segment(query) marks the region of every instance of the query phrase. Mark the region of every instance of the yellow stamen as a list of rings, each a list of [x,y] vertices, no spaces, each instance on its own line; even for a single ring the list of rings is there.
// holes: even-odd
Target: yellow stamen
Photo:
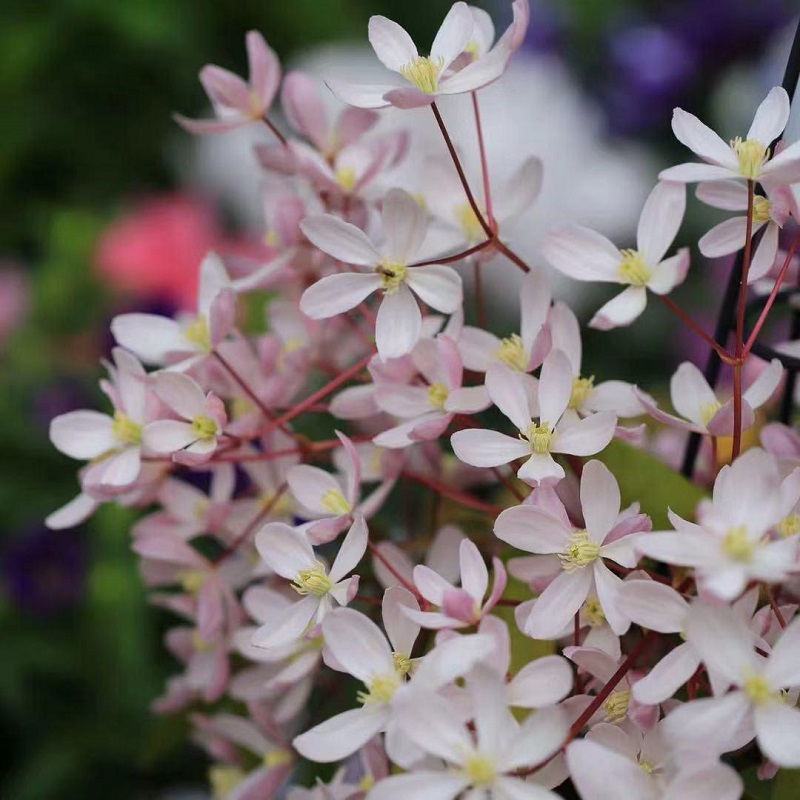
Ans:
[[[116,411],[114,415],[114,420],[112,424],[112,431],[118,440],[126,444],[140,444],[142,426],[130,419],[127,415],[120,411]]]
[[[359,791],[366,793],[374,786],[375,780],[373,776],[368,774],[365,774],[358,783],[357,787]]]
[[[271,768],[282,764],[291,762],[292,758],[291,751],[280,748],[268,752],[264,755],[263,762],[266,767]]]
[[[748,537],[747,530],[743,524],[729,529],[725,534],[722,540],[722,552],[734,561],[745,562],[750,561],[757,547],[757,543]]]
[[[428,390],[428,403],[434,408],[438,410],[443,410],[449,393],[447,386],[442,383],[433,383]]]
[[[800,533],[800,514],[796,513],[792,513],[787,516],[776,525],[776,529],[779,535],[780,536],[786,538]]]
[[[612,693],[605,701],[602,706],[606,714],[605,721],[613,724],[621,721],[626,716],[631,696],[631,691],[628,689]]]
[[[596,596],[591,595],[587,597],[582,609],[584,621],[591,627],[600,627],[606,623],[606,619],[599,600]]]
[[[501,343],[494,353],[495,357],[513,369],[523,372],[527,366],[527,358],[521,337],[517,334],[514,334],[501,340]]]
[[[407,272],[406,266],[402,263],[385,260],[376,266],[375,270],[381,277],[381,285],[385,294],[393,294],[405,280]]]
[[[472,785],[483,786],[488,786],[494,781],[496,774],[495,766],[489,757],[479,753],[474,753],[466,758],[464,762],[464,772],[470,780]]]
[[[552,445],[553,439],[555,435],[555,430],[551,429],[548,422],[542,422],[538,424],[532,421],[528,429],[526,436],[530,444],[532,452],[536,454],[542,454],[549,453]]]
[[[330,589],[332,585],[330,578],[328,577],[324,567],[319,561],[316,566],[300,571],[291,586],[300,595],[310,595],[320,598],[326,595]]]
[[[225,800],[243,781],[245,777],[244,771],[238,767],[224,764],[215,764],[209,768],[209,781],[213,794],[214,800]]]
[[[753,199],[753,212],[752,216],[753,222],[760,223],[769,222],[771,218],[770,214],[771,204],[767,198],[756,194]]]
[[[388,703],[391,699],[400,682],[400,676],[396,674],[379,675],[375,677],[366,685],[367,692],[360,692],[357,696],[358,701],[365,705],[371,703]]]
[[[274,228],[269,228],[265,233],[263,238],[264,244],[270,247],[275,247],[278,243],[278,237],[277,232]]]
[[[205,316],[199,315],[185,325],[183,331],[185,337],[190,341],[205,351],[210,351],[211,347],[210,338],[210,333],[207,320]]]
[[[440,57],[436,59],[418,56],[400,67],[400,74],[418,89],[427,94],[431,94],[437,91],[439,73],[444,64],[444,59]]]
[[[742,682],[741,687],[748,698],[754,705],[763,705],[771,701],[783,699],[781,693],[770,688],[769,684],[763,676],[748,670]]]
[[[335,174],[336,181],[346,192],[350,192],[354,188],[357,178],[356,170],[353,167],[347,166],[336,169]]]
[[[194,595],[198,593],[202,587],[207,577],[207,573],[201,570],[183,570],[178,573],[177,577],[184,592]]]
[[[197,630],[193,630],[191,636],[192,645],[195,651],[200,652],[208,652],[214,649],[215,646],[213,642],[210,642],[202,638],[202,637]]]
[[[737,137],[730,141],[730,145],[738,159],[740,175],[752,180],[756,179],[760,176],[763,166],[768,161],[767,146],[754,139],[750,139],[742,140],[741,137]]]
[[[562,567],[565,571],[570,572],[584,568],[596,561],[600,553],[600,545],[591,540],[586,530],[574,530],[563,552],[558,554]]]
[[[701,404],[700,409],[700,415],[703,425],[708,425],[709,422],[721,407],[722,404],[717,400],[714,400]]]
[[[411,659],[407,656],[398,652],[394,652],[392,653],[395,669],[399,675],[404,676],[411,670]]]
[[[572,385],[569,403],[569,408],[574,409],[578,409],[582,407],[592,392],[594,387],[594,376],[583,378],[579,376],[575,376],[572,381]]]
[[[472,242],[476,242],[481,241],[485,238],[483,229],[475,213],[470,204],[465,202],[455,208],[455,216],[467,241]]]
[[[350,505],[341,492],[335,489],[329,489],[322,495],[321,502],[323,507],[335,515],[340,516],[348,513],[352,510]]]
[[[206,415],[198,414],[192,420],[191,425],[193,434],[199,439],[204,441],[213,439],[217,432],[218,428],[217,422]]]
[[[621,250],[622,259],[618,266],[618,273],[619,281],[633,286],[640,287],[645,286],[651,277],[651,272],[638,251],[633,249]]]
[[[473,39],[466,44],[464,48],[464,52],[470,55],[473,60],[479,58],[479,45],[477,41]]]

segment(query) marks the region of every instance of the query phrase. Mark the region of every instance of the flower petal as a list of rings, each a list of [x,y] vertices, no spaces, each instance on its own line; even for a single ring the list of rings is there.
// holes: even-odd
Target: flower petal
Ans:
[[[300,310],[310,319],[326,319],[350,310],[358,305],[380,286],[380,277],[376,274],[353,273],[338,273],[324,277],[305,290],[300,300]]]
[[[513,460],[530,454],[530,447],[528,443],[495,431],[471,429],[455,432],[450,439],[455,455],[462,461],[475,467],[493,467],[503,465]]]
[[[460,308],[463,301],[463,287],[461,278],[455,270],[445,265],[431,265],[420,267],[413,267],[408,269],[406,280],[407,284],[426,304],[439,311],[449,314]]]
[[[601,461],[593,460],[585,464],[581,478],[580,491],[580,497],[586,529],[591,539],[597,543],[601,543],[612,528],[619,514],[621,501],[619,487],[615,478],[605,465]]]
[[[782,134],[788,121],[790,113],[790,103],[788,95],[785,89],[779,86],[774,86],[758,107],[751,126],[747,134],[747,139],[753,139],[767,146]]]
[[[52,443],[62,453],[76,459],[92,459],[118,447],[121,444],[113,432],[113,420],[109,415],[90,410],[79,410],[57,416],[50,423],[49,437]]]
[[[327,614],[322,623],[322,632],[327,646],[340,666],[346,671],[367,685],[376,676],[393,674],[395,669],[391,650],[383,633],[370,619],[360,612],[346,608],[339,608]]]
[[[644,287],[630,286],[601,307],[589,323],[590,327],[600,330],[609,330],[616,327],[629,325],[639,317],[646,307],[647,294]]]
[[[695,116],[677,107],[673,112],[672,129],[677,139],[700,157],[712,164],[723,166],[727,168],[737,170],[738,164],[736,157],[729,145],[717,134]]]
[[[400,357],[411,352],[419,339],[422,323],[422,316],[416,300],[411,292],[405,284],[401,284],[394,293],[385,294],[378,310],[376,321],[375,340],[379,356],[384,360]]]
[[[428,215],[413,197],[402,189],[392,189],[384,196],[382,208],[382,221],[386,238],[385,251],[389,259],[405,265],[409,263],[419,249],[426,235]]]
[[[689,643],[683,643],[667,653],[657,664],[652,667],[646,676],[632,685],[632,695],[637,702],[646,705],[656,705],[662,703],[673,696],[678,689],[685,684],[697,669],[700,664],[700,659]]]
[[[665,181],[659,181],[651,192],[646,201],[639,220],[637,232],[637,247],[646,264],[654,265],[660,262],[676,236],[683,220],[686,204],[686,190],[684,184]]]
[[[570,572],[562,571],[537,599],[524,625],[524,632],[531,637],[539,639],[556,639],[571,621],[574,615],[585,601],[591,588],[593,574],[591,569],[584,568]]]
[[[618,282],[618,269],[621,259],[620,251],[605,237],[585,227],[574,225],[569,225],[553,231],[546,236],[542,249],[543,256],[555,269],[576,280]]]
[[[331,215],[323,214],[306,217],[300,224],[303,234],[317,247],[324,252],[345,263],[363,266],[373,266],[381,260],[380,255],[364,232],[354,225]]]
[[[294,738],[292,745],[304,757],[319,763],[328,763],[342,759],[359,749],[384,728],[388,718],[388,711],[385,707],[373,708],[363,707],[349,710],[335,716]]]
[[[756,708],[754,718],[759,747],[764,755],[779,766],[787,768],[800,768],[800,710],[783,702],[775,701]]]
[[[746,217],[738,216],[726,220],[715,226],[700,238],[698,246],[703,255],[710,258],[720,257],[740,250],[744,245],[746,238]]]

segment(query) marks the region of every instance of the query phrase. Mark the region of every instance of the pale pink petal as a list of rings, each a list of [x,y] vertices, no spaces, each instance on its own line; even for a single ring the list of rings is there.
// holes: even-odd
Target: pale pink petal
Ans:
[[[797,655],[800,651],[800,617],[797,617],[789,624],[773,648],[764,670],[764,674],[774,688],[795,687],[800,685],[800,660]]]
[[[409,268],[406,277],[406,283],[426,304],[439,311],[449,314],[460,308],[463,301],[463,288],[461,278],[455,270],[445,265],[429,265],[429,266]]]
[[[530,454],[530,448],[529,444],[518,439],[494,431],[469,429],[456,432],[451,438],[451,444],[456,455],[460,460],[477,467],[493,467],[503,465],[513,460]]]
[[[354,108],[346,108],[340,114],[335,125],[335,139],[337,146],[341,149],[358,140],[377,123],[379,116],[372,110]]]
[[[427,214],[413,197],[402,189],[392,189],[384,196],[382,208],[382,221],[386,237],[385,252],[389,260],[404,264],[409,263],[419,249],[425,236],[427,227]]]
[[[671,587],[652,580],[627,580],[619,589],[621,600],[627,614],[632,621],[645,628],[663,633],[674,633],[682,631],[689,606],[685,599]]]
[[[754,718],[759,747],[764,755],[776,764],[786,768],[800,768],[800,710],[778,700],[755,707]]]
[[[363,266],[373,266],[381,261],[381,256],[363,231],[354,225],[330,214],[307,216],[300,224],[302,232],[314,245],[324,252],[343,262]]]
[[[369,85],[357,84],[328,78],[324,81],[337,99],[348,105],[363,109],[378,109],[385,108],[391,105],[389,101],[385,99],[385,95],[397,87],[389,85]]]
[[[701,253],[707,257],[720,257],[740,250],[744,245],[746,237],[746,218],[742,216],[737,216],[721,222],[710,230],[699,240],[698,245]]]
[[[593,566],[595,585],[597,596],[607,621],[612,630],[620,636],[627,632],[630,625],[630,619],[619,609],[618,594],[622,582],[620,578],[612,573],[603,563],[602,559],[598,559]]]
[[[605,465],[601,461],[593,460],[585,464],[581,478],[580,495],[586,529],[591,539],[598,543],[602,542],[613,526],[619,514],[621,500],[618,484],[614,477]]]
[[[251,121],[238,115],[227,119],[215,119],[201,120],[189,118],[179,114],[174,114],[172,118],[188,132],[197,135],[221,133],[233,130]]]
[[[550,232],[546,237],[542,249],[543,256],[555,269],[576,280],[618,282],[618,270],[621,260],[620,251],[605,237],[587,228],[575,225],[570,225]]]
[[[591,569],[584,568],[569,572],[561,572],[539,597],[525,623],[524,632],[533,638],[546,639],[553,639],[558,637],[585,601],[591,587],[593,573]]]
[[[120,443],[113,431],[113,420],[109,415],[89,410],[80,410],[66,413],[53,419],[50,424],[49,434],[51,442],[62,453],[76,459],[92,459],[118,447]]]
[[[748,284],[766,276],[775,262],[778,250],[780,229],[776,223],[770,221],[756,248],[752,258],[748,275]],[[753,226],[755,230],[761,226]]]
[[[485,386],[477,386],[473,387],[464,387],[458,388],[450,392],[445,403],[445,411],[451,413],[474,414],[487,408],[491,405],[491,400]]]
[[[781,136],[787,124],[790,112],[790,102],[786,90],[779,86],[774,86],[759,106],[754,117],[753,122],[745,138],[755,140],[767,146],[774,140]]]
[[[335,583],[340,581],[356,567],[361,560],[367,548],[368,530],[366,522],[361,514],[356,514],[353,524],[342,542],[340,549],[330,569],[330,580]]]
[[[800,142],[796,141],[774,156],[762,169],[761,174],[762,178],[769,178],[771,184],[793,184],[800,181]]]
[[[463,758],[472,750],[471,741],[466,729],[452,705],[442,696],[434,693],[421,690],[416,697],[409,695],[404,703],[396,709],[397,721],[404,733],[418,746],[426,752],[455,764],[461,763]]]
[[[153,314],[132,313],[115,316],[111,322],[111,331],[117,343],[134,353],[146,364],[162,364],[169,353],[196,349],[184,338],[180,325],[174,320]]]
[[[366,707],[349,710],[335,716],[294,738],[292,745],[304,757],[319,763],[326,763],[340,760],[359,749],[384,728],[388,718],[388,710],[384,705],[376,708]]]
[[[469,6],[463,2],[456,2],[451,7],[438,30],[431,47],[430,54],[435,63],[443,62],[439,72],[443,73],[450,65],[465,49],[473,33],[474,21]]]
[[[191,378],[181,373],[169,372],[161,372],[156,377],[155,390],[160,399],[180,416],[187,420],[191,420],[198,415],[207,415],[206,398],[200,386]]]
[[[69,502],[46,517],[45,523],[48,528],[58,530],[69,528],[79,524],[89,517],[99,505],[98,501],[86,494],[80,493]]]
[[[623,418],[639,416],[645,413],[645,409],[642,403],[638,399],[633,385],[623,381],[609,380],[595,386],[591,392],[585,403],[585,408],[592,411],[610,411]]]
[[[617,420],[615,415],[610,412],[599,412],[584,418],[564,431],[558,430],[552,446],[553,452],[582,456],[594,455],[606,447],[613,438]]]
[[[543,177],[543,163],[538,157],[528,157],[508,180],[503,190],[497,197],[493,196],[492,201],[494,218],[506,223],[516,218],[533,204],[539,195],[541,190]],[[549,293],[549,287],[545,290]]]
[[[201,69],[199,77],[202,84],[217,111],[228,112],[234,111],[245,116],[249,114],[251,101],[248,84],[241,78],[228,70],[215,65],[207,65]]]
[[[319,607],[319,598],[312,595],[308,595],[295,603],[280,616],[272,618],[259,628],[253,636],[252,644],[257,647],[268,648],[278,648],[297,641],[309,627],[315,614]]]
[[[390,776],[378,782],[369,792],[370,800],[407,800],[412,797],[416,800],[451,800],[468,785],[468,779],[464,776],[441,771],[416,770],[412,773]]]
[[[680,429],[695,431],[699,433],[707,433],[705,425],[696,425],[676,416],[667,413],[658,408],[654,400],[651,396],[634,386],[634,393],[648,414],[658,421],[670,426],[676,427]]]
[[[569,695],[573,685],[573,671],[568,662],[560,656],[554,655],[538,658],[525,665],[512,679],[508,685],[508,704],[526,708],[540,708],[556,704]]]
[[[716,763],[696,769],[689,769],[680,773],[672,780],[660,800],[708,800],[712,798],[716,800],[740,800],[744,788],[742,779],[733,768],[721,763]]]
[[[549,424],[552,428],[560,419],[568,405],[572,389],[573,370],[569,360],[566,354],[558,350],[552,350],[542,365],[538,396],[541,422]]]
[[[639,220],[637,232],[637,248],[647,265],[655,265],[661,260],[675,238],[682,223],[686,205],[686,190],[684,184],[659,181],[651,192],[644,206]]]
[[[520,335],[526,353],[530,353],[536,338],[546,321],[551,305],[551,294],[549,286],[549,281],[543,271],[539,269],[533,269],[523,277],[520,293],[520,312],[521,320]]]
[[[573,311],[562,301],[556,301],[549,312],[548,322],[551,332],[552,348],[563,351],[570,360],[574,375],[578,375],[581,369],[582,357],[582,343],[579,323]]]
[[[700,663],[700,659],[689,643],[684,643],[669,651],[657,664],[652,667],[646,676],[633,684],[632,693],[635,700],[643,705],[657,705],[672,697],[689,679],[697,669]]]
[[[435,101],[435,95],[425,93],[415,87],[393,88],[385,93],[384,99],[394,107],[402,109],[410,109],[419,108],[430,105]]]
[[[439,84],[439,93],[447,95],[475,91],[497,80],[505,71],[511,52],[507,45],[501,41],[484,56],[469,64],[464,68],[441,80]]]
[[[392,294],[385,294],[377,313],[375,336],[376,346],[381,359],[386,360],[399,357],[410,353],[419,339],[422,322],[420,309],[412,293],[405,284],[401,284]]]
[[[533,485],[547,481],[559,481],[563,479],[565,475],[563,468],[557,463],[549,453],[539,454],[534,453],[530,457],[518,470],[517,475],[520,479],[531,485]]]
[[[749,404],[752,409],[756,409],[765,404],[772,396],[780,381],[783,374],[783,368],[781,362],[777,359],[773,359],[760,373],[756,379],[743,393],[743,399]]]
[[[492,789],[493,800],[558,800],[559,795],[534,782],[511,777],[501,776],[496,781]],[[537,764],[553,753],[549,752],[542,758],[532,758],[523,762],[523,765]],[[474,800],[483,800],[483,796],[476,793]],[[554,749],[558,749],[558,745],[564,740],[562,735],[562,740],[557,742]],[[556,737],[553,735],[548,745]],[[538,748],[530,752],[539,752]],[[542,748],[544,752],[548,748]],[[464,800],[473,800],[473,798],[466,799]],[[515,741],[515,751],[517,743]]]
[[[696,117],[680,108],[676,108],[673,113],[672,128],[677,139],[700,157],[712,164],[721,165],[729,169],[738,170],[738,161],[730,146],[713,131]]]
[[[539,508],[529,505],[519,505],[505,510],[497,517],[494,527],[494,534],[500,539],[523,551],[546,554],[562,552],[572,531],[571,527],[567,529],[561,521]]]
[[[424,565],[419,565],[414,568],[413,575],[414,582],[421,595],[429,602],[437,606],[442,606],[445,592],[454,588],[451,584],[432,569]]]
[[[325,642],[339,666],[367,685],[376,676],[393,674],[395,669],[391,650],[385,636],[375,624],[362,613],[346,608],[339,608],[326,615],[322,623],[322,632]]]
[[[264,113],[267,111],[277,91],[281,76],[280,64],[274,51],[269,47],[260,33],[256,31],[248,31],[246,39],[249,67],[249,81],[252,91],[258,96]]]
[[[313,550],[304,537],[285,523],[275,522],[266,525],[256,534],[255,543],[261,557],[272,570],[288,580],[294,580],[302,570],[314,567],[316,560]]]
[[[190,423],[172,420],[158,420],[145,426],[142,432],[141,439],[142,445],[156,453],[174,453],[190,446],[197,441],[197,436]],[[212,443],[216,446],[212,438]]]
[[[599,309],[589,323],[590,327],[601,330],[609,330],[616,327],[629,325],[639,317],[646,307],[647,294],[645,287],[630,286],[621,293],[609,301]]]
[[[660,295],[668,293],[685,280],[690,264],[690,252],[688,248],[681,248],[677,254],[660,262],[654,269],[652,275],[647,283],[647,288],[653,292]]]
[[[141,468],[140,447],[128,447],[106,460],[101,483],[110,486],[125,486],[135,481],[139,474]]]
[[[394,651],[409,657],[419,633],[419,626],[411,621],[404,610],[419,611],[419,605],[414,595],[402,586],[394,586],[385,591],[382,607],[382,618],[389,641]]]
[[[308,465],[296,465],[287,472],[286,477],[290,490],[297,500],[309,511],[326,516],[330,516],[335,513],[323,504],[323,497],[329,492],[334,492],[343,496],[342,486],[331,474],[319,468]]]
[[[314,80],[301,71],[291,71],[284,78],[281,94],[281,105],[290,125],[302,135],[309,139],[318,149],[323,150],[328,146],[328,124],[324,108]]]
[[[710,164],[696,163],[684,163],[661,171],[658,176],[659,180],[665,180],[686,183],[708,181],[724,180],[739,177],[738,164],[734,166],[718,166]]]
[[[500,362],[494,362],[488,368],[486,374],[486,388],[492,401],[498,408],[515,426],[521,432],[526,432],[531,422],[531,414],[528,394],[519,374]]]
[[[730,180],[723,181],[711,181],[700,184],[696,190],[696,196],[704,203],[723,210],[734,211],[746,211],[748,203],[748,190],[743,184]]]
[[[653,558],[673,565],[707,567],[719,562],[718,546],[713,536],[679,531],[663,532],[647,533],[637,537],[637,549],[644,554]]]
[[[624,785],[626,796],[636,800],[658,800],[657,789],[649,775],[634,761],[589,739],[572,742],[567,748],[566,757],[572,780],[581,796],[582,800],[619,800],[620,788]]]
[[[480,605],[488,587],[488,571],[485,563],[476,545],[468,539],[463,539],[460,546],[461,583],[464,590]]]
[[[337,273],[323,278],[305,290],[300,301],[300,310],[311,319],[324,319],[332,317],[355,307],[380,287],[380,277],[376,274],[352,273]]]
[[[700,370],[692,362],[683,362],[671,378],[670,385],[670,396],[674,407],[679,414],[699,427],[705,428],[706,423],[703,418],[703,408],[713,408],[717,402],[716,396]]]
[[[724,606],[713,606],[700,602],[695,602],[690,609],[685,624],[686,638],[707,667],[717,672],[732,683],[740,684],[746,672],[758,670],[758,662],[755,650],[755,640],[753,632],[738,618],[733,610]]]
[[[370,18],[368,28],[368,37],[375,53],[381,62],[389,69],[399,73],[402,67],[415,59],[418,55],[417,49],[408,33],[400,25],[385,17],[376,15]]]

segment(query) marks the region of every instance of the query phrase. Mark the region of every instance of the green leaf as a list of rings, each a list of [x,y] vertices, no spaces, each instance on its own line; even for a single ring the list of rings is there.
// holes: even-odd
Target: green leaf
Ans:
[[[796,800],[800,795],[800,769],[780,769],[772,783],[774,786],[772,800]]]
[[[627,443],[615,440],[597,457],[612,471],[619,484],[623,506],[639,501],[642,512],[647,513],[653,521],[654,530],[670,528],[667,516],[667,508],[671,509],[683,517],[693,518],[697,504],[708,494],[704,489],[695,485],[651,454],[636,448]]]

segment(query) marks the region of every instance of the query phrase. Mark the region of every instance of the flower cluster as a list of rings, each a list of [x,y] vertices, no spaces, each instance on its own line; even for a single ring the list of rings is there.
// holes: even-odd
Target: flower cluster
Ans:
[[[192,133],[210,135],[243,125],[266,125],[277,141],[255,153],[266,176],[264,262],[208,254],[201,263],[195,312],[174,318],[123,313],[110,324],[117,345],[102,384],[112,411],[77,410],[52,420],[51,439],[60,452],[82,461],[79,496],[47,519],[54,529],[78,524],[105,501],[147,510],[130,533],[152,601],[181,618],[164,643],[184,666],[154,705],[158,713],[188,713],[194,740],[209,752],[214,797],[236,800],[406,799],[545,800],[570,779],[581,798],[739,798],[744,782],[724,754],[761,752],[761,776],[800,764],[800,620],[800,437],[779,422],[762,429],[761,447],[742,445],[783,378],[782,362],[762,363],[749,356],[792,257],[778,252],[778,230],[799,217],[795,184],[800,178],[800,144],[773,147],[789,116],[789,97],[780,87],[769,92],[745,137],[726,143],[691,114],[675,110],[675,135],[704,161],[665,169],[643,208],[634,247],[619,247],[594,231],[571,224],[549,233],[543,253],[550,266],[576,280],[613,283],[622,288],[590,321],[599,330],[631,324],[655,297],[689,324],[733,371],[733,396],[721,397],[694,365],[682,364],[671,380],[672,415],[641,387],[585,372],[578,319],[566,304],[552,299],[545,271],[527,264],[510,245],[506,225],[540,192],[542,165],[531,153],[509,185],[494,184],[484,157],[481,193],[474,192],[436,103],[442,95],[469,95],[483,156],[478,90],[500,77],[528,27],[528,0],[513,0],[513,23],[497,40],[489,14],[463,2],[454,3],[425,57],[397,23],[373,16],[368,35],[378,59],[406,83],[376,87],[330,84],[349,107],[329,121],[313,80],[297,71],[283,76],[277,57],[258,33],[248,33],[249,81],[210,65],[200,73],[217,118],[178,121]],[[690,248],[673,249],[686,209],[686,184],[697,180],[699,199],[737,214],[702,237],[699,250],[713,255],[745,248],[741,282],[770,280],[762,317],[745,340],[742,300],[733,349],[712,340],[668,297],[690,270]],[[644,416],[677,431],[690,431],[711,443],[711,463],[696,488],[659,464],[675,493],[658,507],[634,494],[606,454],[620,451],[635,464],[657,464]],[[429,107],[441,129],[443,145],[414,194],[392,185],[393,170],[406,156],[408,133],[374,131],[380,107]],[[487,329],[481,286],[501,258],[520,267],[519,330],[501,337]],[[330,781],[285,787],[302,778],[299,761],[343,762]],[[245,295],[263,300],[265,325],[243,315]],[[670,529],[652,530],[668,502]],[[286,127],[269,117],[279,96]],[[473,270],[472,292],[464,293],[464,265]]]

